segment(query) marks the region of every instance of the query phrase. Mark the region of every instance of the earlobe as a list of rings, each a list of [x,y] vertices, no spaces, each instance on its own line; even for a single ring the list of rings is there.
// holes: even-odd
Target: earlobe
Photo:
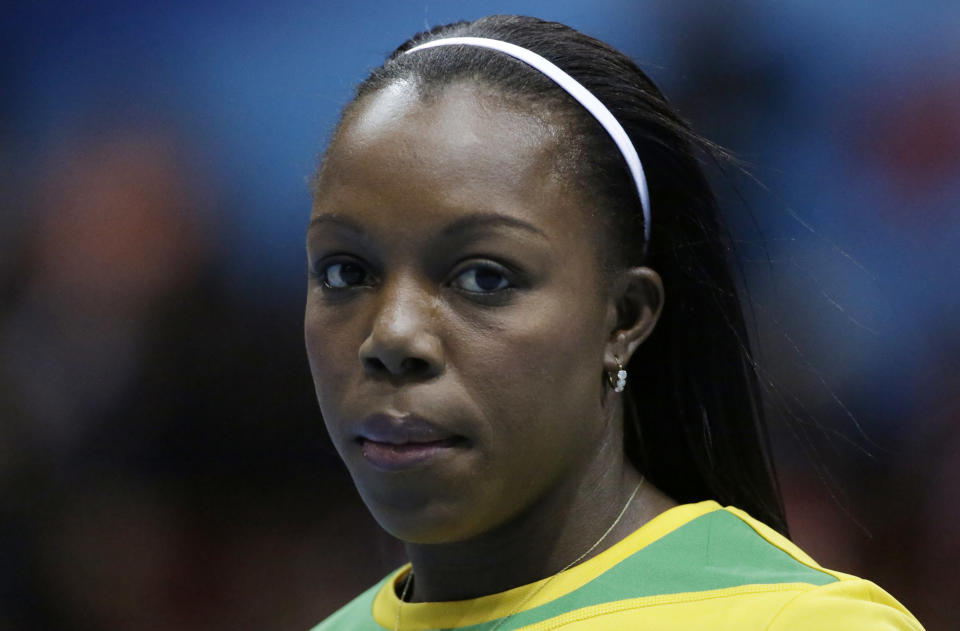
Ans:
[[[635,351],[650,334],[656,325],[662,311],[665,296],[662,280],[657,272],[647,267],[637,267],[623,270],[614,285],[611,296],[610,313],[613,322],[604,360],[608,370],[616,370],[618,361],[626,365]]]

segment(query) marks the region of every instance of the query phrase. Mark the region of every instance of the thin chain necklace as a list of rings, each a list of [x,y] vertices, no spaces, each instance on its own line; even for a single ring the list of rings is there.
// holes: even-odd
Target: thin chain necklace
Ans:
[[[567,565],[561,570],[544,581],[534,590],[525,597],[521,601],[508,615],[502,618],[488,631],[495,631],[510,618],[523,608],[525,604],[538,594],[560,574],[568,570],[579,563],[599,546],[621,521],[645,481],[645,477],[641,476],[641,480],[635,487],[618,515],[603,534],[583,553]],[[412,568],[405,580],[397,608],[394,631],[399,631],[401,615],[401,610],[405,601],[408,591],[413,579],[413,573]]]

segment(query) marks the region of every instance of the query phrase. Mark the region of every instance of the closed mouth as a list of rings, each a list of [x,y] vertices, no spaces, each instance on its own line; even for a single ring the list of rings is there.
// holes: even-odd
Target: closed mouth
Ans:
[[[383,413],[370,415],[356,427],[356,440],[365,441],[394,445],[403,445],[411,443],[434,443],[457,437],[455,433],[439,424],[413,414],[405,414],[399,415]]]
[[[356,440],[360,444],[361,453],[366,460],[376,467],[385,470],[398,470],[425,464],[439,457],[450,454],[466,446],[468,442],[464,437],[453,436],[437,440],[410,442],[381,442],[360,437]]]

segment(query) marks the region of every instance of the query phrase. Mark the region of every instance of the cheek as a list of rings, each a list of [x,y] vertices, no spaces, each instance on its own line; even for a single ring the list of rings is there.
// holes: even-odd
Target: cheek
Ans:
[[[567,426],[580,426],[585,415],[597,415],[602,394],[603,333],[598,311],[592,301],[564,292],[544,292],[504,319],[494,329],[483,333],[484,342],[460,362],[464,383],[473,388],[475,397],[484,402],[486,417],[499,424],[502,436],[543,438],[543,434]]]
[[[355,335],[349,324],[356,318],[346,317],[334,317],[333,311],[319,307],[312,300],[308,299],[304,324],[305,346],[321,412],[337,403],[332,396],[336,393],[343,392],[350,378],[350,371],[359,360],[357,353],[360,344],[354,340]]]

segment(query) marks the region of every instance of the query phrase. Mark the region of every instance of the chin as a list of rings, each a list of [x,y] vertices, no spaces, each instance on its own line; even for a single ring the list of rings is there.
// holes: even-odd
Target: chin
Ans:
[[[405,543],[412,544],[439,545],[466,541],[487,530],[483,520],[478,520],[479,514],[470,498],[462,496],[447,501],[432,495],[423,495],[408,491],[401,494],[391,493],[386,501],[382,501],[379,493],[364,488],[358,483],[357,487],[364,502],[373,517],[387,533]]]

